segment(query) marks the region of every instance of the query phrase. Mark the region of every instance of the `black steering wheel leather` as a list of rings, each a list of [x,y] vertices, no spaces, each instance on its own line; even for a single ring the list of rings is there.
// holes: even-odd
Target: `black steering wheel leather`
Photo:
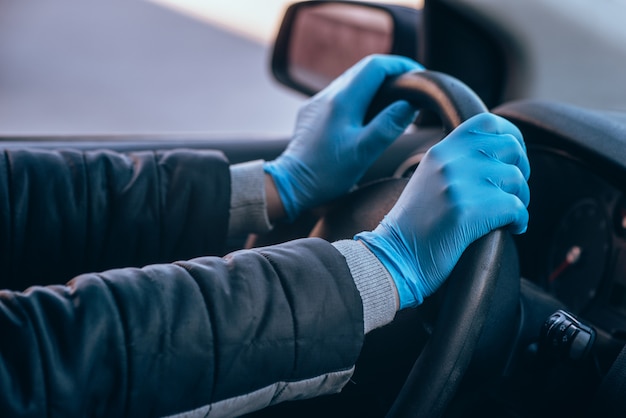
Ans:
[[[497,284],[501,277],[501,261],[506,247],[511,242],[505,230],[496,230],[476,241],[466,250],[447,282],[444,300],[432,334],[413,367],[401,391],[387,416],[392,417],[437,417],[443,414],[454,396],[476,350],[485,324],[493,322],[489,317],[494,304],[499,300],[515,301],[518,296],[515,291],[519,291],[519,277],[510,277],[518,285],[504,286]],[[411,102],[420,108],[432,111],[439,115],[445,129],[450,131],[467,119],[488,110],[478,96],[467,86],[453,77],[440,73],[428,71],[419,71],[402,75],[385,83],[372,103],[371,115],[399,98]],[[344,238],[351,238],[357,232],[373,229],[393,205],[407,183],[407,179],[387,179],[357,190],[341,201],[336,210],[332,210],[318,222],[311,234],[331,241]],[[495,296],[504,289],[508,294]],[[509,270],[505,275],[512,276]]]

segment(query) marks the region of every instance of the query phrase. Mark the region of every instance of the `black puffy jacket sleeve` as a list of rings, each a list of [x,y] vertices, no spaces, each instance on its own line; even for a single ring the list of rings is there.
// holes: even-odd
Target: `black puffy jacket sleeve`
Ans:
[[[82,151],[11,150],[0,153],[0,288],[22,290],[29,285],[63,283],[80,273],[130,266],[139,266],[219,253],[225,241],[230,200],[230,180],[228,163],[220,152],[187,150],[123,154],[105,151]]]
[[[277,402],[339,391],[349,378],[363,341],[363,305],[343,256],[328,241],[307,239],[267,248],[235,252],[223,257],[210,257],[79,275],[65,285],[35,286],[23,291],[0,290],[0,417],[145,416],[235,416]],[[131,260],[170,259],[180,253],[211,251],[218,239],[224,239],[228,208],[220,209],[228,198],[227,164],[221,156],[191,152],[123,156],[110,153],[20,153],[6,156],[0,168],[8,177],[0,187],[2,211],[2,250],[12,251],[10,256],[1,253],[2,265],[19,284],[20,271],[46,276],[47,262],[56,275],[74,269],[73,262],[88,269]],[[18,169],[20,159],[27,166],[42,158],[42,166]],[[208,224],[203,213],[217,213]],[[28,265],[33,259],[44,260],[40,266]],[[43,242],[31,243],[31,237],[39,237]],[[47,188],[41,184],[42,176],[48,179]],[[217,179],[203,178],[216,173]],[[62,235],[71,228],[70,238]]]
[[[363,324],[360,298],[341,255],[327,242],[314,238],[262,249],[237,252],[224,258],[208,257],[139,269],[123,269],[79,276],[65,286],[33,287],[23,293],[5,292],[0,294],[0,404],[2,416],[39,417],[107,416],[114,417],[157,417],[189,411],[196,411],[198,416],[234,416],[284,400],[338,391],[345,384],[358,355],[363,340]]]

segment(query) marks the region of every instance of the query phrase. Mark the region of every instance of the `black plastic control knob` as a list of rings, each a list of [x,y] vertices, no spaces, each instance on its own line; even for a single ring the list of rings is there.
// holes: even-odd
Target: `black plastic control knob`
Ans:
[[[595,340],[596,334],[595,330],[581,322],[572,315],[565,311],[559,310],[550,316],[542,326],[540,337],[540,349],[545,353],[551,354],[561,358],[566,358],[572,360],[581,360],[587,356],[591,349]]]

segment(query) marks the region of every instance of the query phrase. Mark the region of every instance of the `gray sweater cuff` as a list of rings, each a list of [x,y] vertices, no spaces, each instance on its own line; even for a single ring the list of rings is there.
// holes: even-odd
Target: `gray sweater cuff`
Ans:
[[[230,212],[228,230],[228,236],[233,237],[248,233],[262,233],[267,232],[272,229],[267,214],[267,207],[265,191],[265,174],[263,168],[263,160],[259,160],[238,164],[230,165],[231,187]]]
[[[365,333],[391,322],[395,315],[399,305],[398,293],[392,278],[380,261],[361,242],[352,240],[343,240],[332,243],[335,247],[345,258],[357,288],[360,293],[363,304],[364,326]]]

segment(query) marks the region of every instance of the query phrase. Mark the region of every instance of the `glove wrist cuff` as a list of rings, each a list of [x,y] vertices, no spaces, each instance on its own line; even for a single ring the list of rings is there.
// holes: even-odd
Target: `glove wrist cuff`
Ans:
[[[400,309],[417,306],[423,302],[424,296],[424,291],[420,287],[420,283],[415,277],[417,273],[407,276],[407,272],[415,270],[409,266],[405,265],[407,260],[414,256],[408,255],[404,255],[394,247],[394,243],[390,242],[375,232],[363,232],[355,236],[355,239],[360,241],[373,253],[388,272],[395,284],[397,289],[400,305]]]
[[[298,216],[300,211],[295,202],[294,196],[296,194],[292,184],[289,180],[289,176],[283,170],[279,168],[275,162],[272,161],[263,163],[263,169],[265,173],[271,175],[283,205],[288,222],[293,222]]]

